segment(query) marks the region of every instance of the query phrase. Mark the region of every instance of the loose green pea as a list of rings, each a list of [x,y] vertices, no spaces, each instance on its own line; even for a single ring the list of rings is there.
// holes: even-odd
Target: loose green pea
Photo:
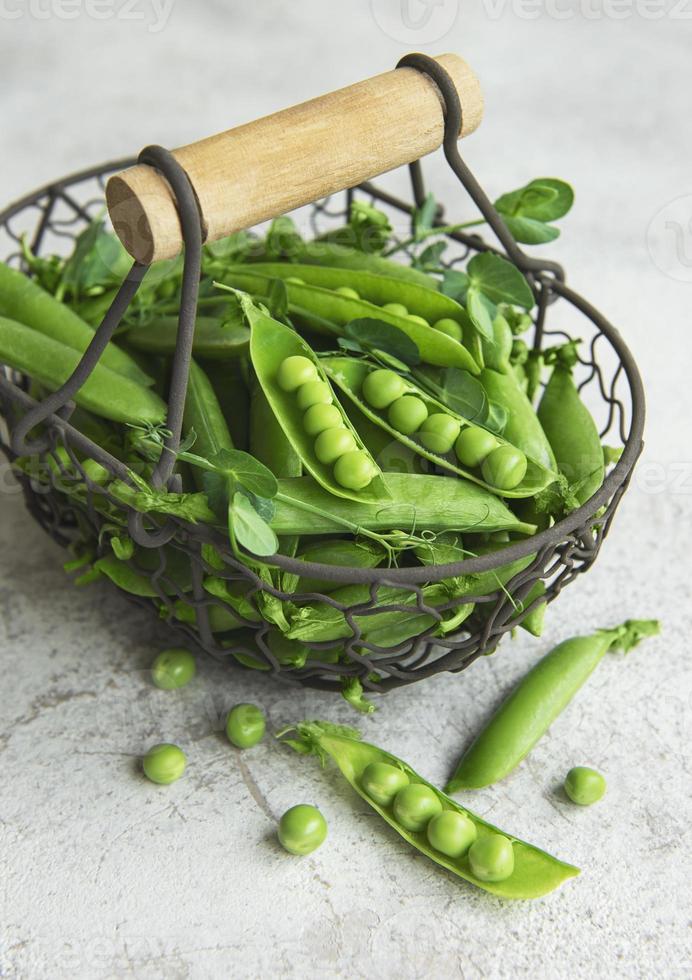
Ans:
[[[458,459],[465,466],[474,468],[480,465],[483,461],[498,445],[496,437],[489,432],[476,426],[468,426],[461,431],[454,448]]]
[[[469,862],[473,875],[481,881],[490,882],[497,882],[505,880],[510,877],[514,869],[514,852],[510,840],[503,835],[491,833],[479,838],[472,845],[469,851]]]
[[[406,390],[406,384],[402,378],[392,370],[384,369],[378,369],[369,373],[363,383],[363,395],[366,401],[373,407],[379,409],[386,408],[403,395]]]
[[[341,295],[352,299],[359,300],[360,296],[358,292],[351,287],[345,286],[340,286],[334,291]]]
[[[317,808],[311,805],[301,804],[293,807],[286,811],[281,818],[278,830],[279,841],[288,852],[295,855],[302,856],[312,853],[323,843],[327,835],[327,825],[323,816]]]
[[[430,820],[442,811],[442,805],[438,797],[430,787],[420,783],[413,783],[401,789],[395,797],[393,806],[395,819],[406,829],[413,832],[419,832],[425,829]]]
[[[592,768],[578,766],[572,768],[567,774],[564,784],[565,792],[574,803],[581,805],[590,805],[600,800],[606,792],[606,781],[602,774]]]
[[[178,746],[168,743],[160,743],[149,749],[143,759],[143,770],[148,779],[158,784],[165,785],[173,783],[183,775],[186,765],[186,756]]]
[[[429,416],[420,427],[419,436],[421,442],[425,448],[432,452],[443,455],[451,451],[460,432],[460,423],[452,417],[444,413],[436,413]]]
[[[403,770],[386,763],[370,763],[363,772],[361,779],[361,786],[369,797],[381,806],[390,806],[395,797],[400,790],[409,784],[409,777]]]
[[[429,843],[433,848],[441,853],[454,858],[458,857],[465,853],[477,838],[477,832],[475,824],[466,816],[454,810],[446,810],[432,818],[427,827],[427,835]]]
[[[172,690],[180,688],[189,683],[196,674],[196,662],[194,656],[187,650],[180,647],[163,651],[155,658],[151,668],[152,682],[159,688],[165,690]]]
[[[421,325],[426,327],[430,327],[429,322],[424,318],[420,316],[412,314],[408,314],[408,319],[413,322],[415,322]]]
[[[343,427],[328,429],[320,433],[315,442],[315,455],[320,462],[329,465],[335,462],[342,456],[357,449],[357,443],[352,433],[347,428]]]
[[[332,404],[333,400],[333,396],[329,386],[326,382],[319,380],[304,383],[298,390],[297,395],[297,404],[300,409],[304,411],[314,405],[321,404]]]
[[[337,459],[334,469],[334,476],[337,483],[346,489],[361,490],[369,485],[374,475],[372,463],[367,453],[357,450],[345,453]]]
[[[263,738],[266,727],[265,715],[260,708],[254,704],[242,703],[233,707],[228,714],[226,724],[226,733],[229,740],[232,744],[241,749],[252,747]]]
[[[508,444],[504,444],[493,450],[484,460],[481,467],[483,478],[487,483],[501,490],[511,490],[520,484],[527,472],[527,459],[523,452]]]
[[[314,363],[306,357],[299,355],[293,355],[284,359],[279,368],[277,380],[280,388],[288,393],[294,391],[307,383],[318,379],[318,371]]]
[[[442,318],[433,324],[433,328],[445,334],[455,340],[461,342],[463,335],[462,328],[457,322],[450,318]]]
[[[404,395],[392,403],[388,412],[388,419],[393,428],[405,435],[411,435],[419,429],[428,416],[427,407],[422,400],[412,395]]]
[[[383,305],[382,309],[394,315],[405,317],[409,316],[408,308],[402,304],[394,302]]]
[[[304,429],[310,436],[316,436],[325,430],[339,427],[344,424],[341,414],[335,405],[316,404],[307,409],[303,418]]]

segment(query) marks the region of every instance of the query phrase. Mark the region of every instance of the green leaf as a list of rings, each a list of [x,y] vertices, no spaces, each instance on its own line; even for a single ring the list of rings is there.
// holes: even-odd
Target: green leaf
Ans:
[[[346,337],[358,343],[362,349],[379,350],[391,355],[408,365],[415,365],[420,363],[420,351],[415,342],[407,335],[394,325],[372,318],[359,318],[349,322],[345,328]]]
[[[534,245],[541,244],[552,241],[559,237],[561,231],[553,226],[531,218],[504,216],[504,220],[510,232],[515,240],[520,243]]]
[[[424,235],[433,228],[438,210],[438,205],[433,193],[428,193],[423,204],[420,208],[416,208],[413,214],[413,224],[415,236]]]
[[[517,305],[525,309],[531,309],[535,302],[533,294],[524,276],[511,262],[491,252],[477,254],[469,263],[467,269],[471,287],[475,287],[494,303],[508,303]]]
[[[466,299],[467,311],[472,322],[480,334],[492,344],[494,340],[493,322],[495,313],[494,309],[490,307],[486,298],[476,286],[472,285],[468,290]]]
[[[213,259],[222,259],[232,264],[244,261],[252,248],[253,240],[247,231],[241,231],[213,242],[207,243],[204,247],[205,256],[209,256]]]
[[[496,402],[491,401],[488,405],[487,415],[484,421],[485,427],[501,436],[507,424],[509,416],[507,409],[502,405]]]
[[[512,217],[523,217],[543,222],[555,221],[567,214],[573,205],[574,193],[569,184],[556,178],[538,178],[521,188],[503,195],[495,201],[495,207],[501,214]]]
[[[245,494],[253,507],[262,519],[268,523],[274,518],[276,509],[274,501],[271,499],[260,497],[245,490],[239,491]]]
[[[461,270],[451,269],[447,269],[443,276],[441,288],[442,293],[460,302],[465,302],[466,293],[469,285],[469,278],[467,274]]]
[[[603,448],[604,463],[606,467],[610,466],[617,463],[621,457],[625,447],[612,447],[604,444],[602,448]]]
[[[269,556],[274,554],[278,551],[279,545],[278,539],[272,529],[259,515],[246,495],[241,492],[236,492],[228,509],[229,523],[232,527],[232,532],[237,542],[250,552],[258,556]]]
[[[238,485],[248,491],[260,497],[273,498],[278,493],[278,483],[276,477],[264,464],[248,453],[238,450],[231,450],[224,449],[208,459],[217,472],[229,478],[233,478]]]
[[[221,474],[214,472],[205,472],[203,475],[203,485],[209,507],[219,520],[223,520],[227,512],[229,499],[229,480]]]
[[[362,685],[358,678],[350,677],[344,677],[342,680],[342,687],[341,691],[342,695],[347,702],[358,711],[363,714],[372,714],[376,709],[375,705],[366,699]]]
[[[288,313],[289,303],[287,286],[284,280],[277,278],[271,280],[268,294],[265,298],[265,303],[269,312],[274,319],[280,320],[284,320]]]
[[[117,236],[106,231],[103,222],[100,218],[95,220],[77,237],[74,250],[65,265],[62,274],[62,288],[72,294],[80,294],[97,286],[103,286],[118,282],[127,274],[132,261],[125,251]]]
[[[110,541],[112,550],[116,558],[122,561],[127,561],[132,558],[135,549],[134,542],[130,537],[122,536],[123,537],[113,536]]]
[[[412,264],[414,267],[423,270],[438,270],[441,258],[448,246],[448,242],[445,238],[428,245],[414,260]]]
[[[455,368],[438,369],[423,367],[414,372],[417,379],[432,395],[452,410],[468,420],[482,422],[486,419],[488,408],[488,400],[481,383],[468,372]]]

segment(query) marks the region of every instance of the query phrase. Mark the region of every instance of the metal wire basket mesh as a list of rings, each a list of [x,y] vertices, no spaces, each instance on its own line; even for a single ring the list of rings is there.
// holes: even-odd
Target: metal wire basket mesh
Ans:
[[[17,473],[31,514],[62,546],[90,542],[96,556],[109,554],[113,526],[139,523],[141,545],[126,564],[133,576],[123,589],[133,599],[148,606],[191,641],[232,664],[271,672],[314,688],[339,689],[348,678],[357,678],[366,690],[385,691],[443,671],[460,672],[480,656],[494,650],[502,636],[516,626],[517,611],[539,580],[545,582],[546,594],[522,609],[526,615],[540,602],[552,602],[563,588],[595,562],[642,446],[644,399],[636,365],[618,332],[601,314],[564,284],[559,266],[525,258],[517,262],[539,290],[533,344],[540,349],[571,337],[582,338],[579,385],[600,424],[603,439],[624,449],[620,460],[593,497],[562,521],[526,540],[512,542],[500,551],[446,566],[361,569],[313,564],[277,554],[271,561],[277,573],[269,577],[237,560],[220,530],[171,518],[137,515],[92,477],[79,460],[85,455],[100,458],[89,438],[70,424],[70,404],[50,416]],[[56,182],[21,200],[0,215],[0,247],[7,263],[22,266],[20,239],[25,236],[35,253],[63,252],[103,207],[104,178],[132,161],[117,161]],[[298,608],[317,601],[332,609],[339,626],[337,639],[293,645],[277,642],[282,602]],[[14,463],[13,431],[35,404],[28,379],[0,368],[1,447]],[[310,219],[317,234],[343,220],[354,196],[362,196],[400,218],[413,208],[369,183],[312,207]],[[429,603],[425,586],[506,566],[516,561],[517,573],[497,588],[479,595],[450,593],[448,601]],[[363,587],[361,601],[345,604],[321,592],[300,592],[285,587],[290,576]],[[406,616],[413,624],[411,632],[393,646],[368,640],[371,624]],[[454,234],[452,263],[489,246],[476,235]],[[102,460],[113,476],[127,481],[127,466],[112,458]],[[423,192],[419,166],[412,165],[413,197],[419,203]],[[440,635],[440,623],[453,623],[455,615],[462,625]],[[470,174],[458,174],[469,190]]]

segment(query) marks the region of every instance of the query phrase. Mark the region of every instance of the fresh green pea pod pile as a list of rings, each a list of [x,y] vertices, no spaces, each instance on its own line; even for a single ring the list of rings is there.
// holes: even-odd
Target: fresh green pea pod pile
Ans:
[[[16,470],[46,483],[67,475],[58,488],[77,508],[97,514],[105,529],[96,538],[89,520],[80,520],[82,554],[93,556],[94,577],[107,576],[123,590],[158,601],[163,615],[195,624],[198,612],[190,599],[190,576],[174,576],[168,604],[126,551],[129,509],[164,520],[171,516],[227,536],[227,549],[265,588],[258,609],[224,585],[224,557],[206,545],[205,588],[216,623],[229,635],[250,623],[270,623],[275,644],[347,642],[352,623],[347,609],[368,604],[369,594],[348,581],[348,569],[431,568],[431,581],[420,584],[426,609],[411,604],[402,590],[382,588],[379,601],[396,609],[355,618],[363,644],[385,651],[410,638],[463,632],[468,617],[481,623],[492,606],[472,601],[488,594],[511,603],[510,622],[538,635],[546,607],[544,582],[535,581],[520,603],[511,596],[511,584],[537,557],[506,563],[491,572],[438,582],[432,569],[528,538],[587,500],[603,482],[606,469],[598,432],[574,379],[575,345],[539,356],[520,335],[531,325],[533,293],[520,272],[502,257],[486,252],[451,270],[434,262],[425,246],[433,232],[430,207],[414,215],[414,239],[398,244],[385,218],[372,207],[353,214],[344,229],[307,242],[288,218],[277,219],[261,240],[242,233],[205,247],[175,490],[151,486],[151,476],[168,439],[166,394],[177,341],[181,262],[150,270],[95,371],[76,396],[75,425],[128,467],[129,479],[113,478],[83,453],[39,468],[29,459],[16,460]],[[0,362],[26,375],[37,398],[61,386],[73,372],[115,294],[118,279],[93,258],[106,246],[115,268],[128,268],[115,238],[97,222],[83,233],[93,240],[93,256],[81,238],[74,256],[43,260],[23,247],[29,275],[0,266]],[[334,575],[285,573],[271,560],[276,555],[334,568]],[[359,248],[361,231],[370,220],[378,233],[375,253]],[[567,197],[554,181],[531,195]],[[283,660],[297,665],[295,650]]]

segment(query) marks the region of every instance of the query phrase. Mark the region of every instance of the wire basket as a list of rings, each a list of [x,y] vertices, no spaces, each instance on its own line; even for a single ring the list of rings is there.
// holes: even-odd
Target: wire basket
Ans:
[[[449,163],[501,242],[502,253],[526,275],[537,295],[533,343],[537,350],[576,336],[582,339],[579,384],[600,424],[601,436],[624,451],[598,491],[584,504],[550,528],[494,552],[444,566],[364,569],[312,563],[277,554],[269,560],[278,573],[271,580],[237,560],[221,532],[209,526],[134,512],[89,475],[79,460],[84,456],[94,459],[120,480],[128,480],[128,468],[71,424],[72,395],[98,359],[98,351],[88,350],[72,383],[39,404],[32,396],[28,379],[0,366],[0,445],[9,460],[29,459],[33,465],[18,474],[30,514],[64,547],[89,539],[99,556],[109,554],[111,528],[103,510],[117,510],[139,548],[127,565],[143,588],[122,590],[215,657],[244,668],[259,669],[314,688],[339,689],[350,679],[358,679],[366,691],[382,692],[443,671],[460,672],[480,656],[493,652],[502,636],[517,625],[517,610],[541,579],[546,593],[522,608],[526,615],[541,602],[552,602],[564,587],[595,562],[642,447],[644,396],[636,364],[617,330],[591,305],[566,286],[560,266],[525,256],[509,235],[501,219],[457,153],[453,93],[445,90],[443,78],[437,80],[447,103],[445,150]],[[54,182],[17,202],[0,214],[0,246],[6,262],[21,267],[20,239],[24,234],[36,254],[64,250],[103,207],[105,177],[134,161],[120,160]],[[195,325],[195,276],[199,271],[201,241],[196,203],[174,158],[158,147],[139,155],[163,172],[174,188],[185,234],[186,264],[179,343],[169,398],[170,412],[182,411],[189,358],[183,349]],[[275,607],[286,600],[298,607],[318,601],[332,607],[343,620],[345,635],[327,642],[303,642],[299,653],[275,643]],[[412,203],[401,201],[369,182],[312,206],[310,219],[316,232],[327,230],[348,213],[354,196],[363,198],[398,216],[409,215],[425,198],[420,164],[411,164]],[[423,586],[499,568],[517,560],[522,569],[493,592],[452,597],[445,605],[428,605]],[[369,616],[418,613],[416,632],[391,647],[367,640]],[[348,606],[321,592],[298,592],[281,588],[289,576],[364,587],[362,601]],[[453,233],[453,264],[490,247],[477,235]],[[121,311],[131,301],[146,269],[136,263],[119,294]],[[458,631],[435,637],[440,622],[472,603],[473,611]],[[234,606],[232,618],[225,602],[204,588],[211,575],[243,602]],[[163,463],[155,478],[174,492],[177,488],[175,473]],[[96,335],[108,339],[117,325],[108,315]],[[570,332],[556,326],[562,311],[569,311]]]

